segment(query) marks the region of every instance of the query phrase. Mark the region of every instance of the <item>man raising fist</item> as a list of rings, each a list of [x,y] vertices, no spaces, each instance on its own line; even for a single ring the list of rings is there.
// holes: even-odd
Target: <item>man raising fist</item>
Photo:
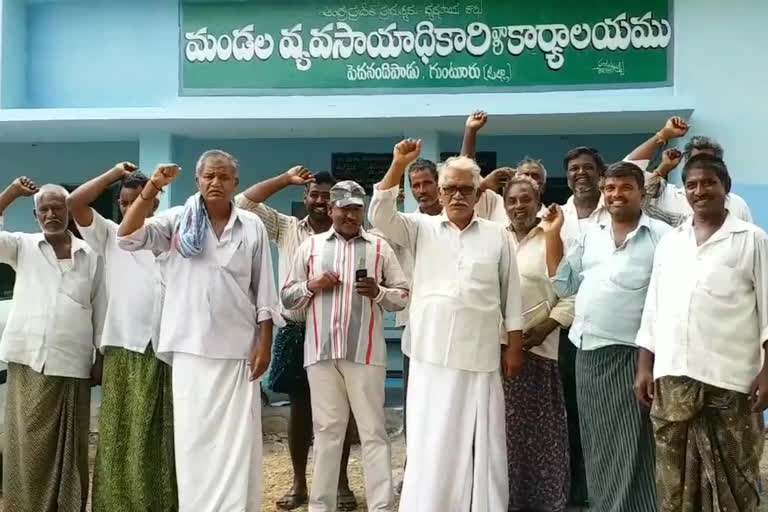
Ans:
[[[158,511],[178,510],[173,444],[173,416],[170,367],[155,356],[158,341],[162,286],[159,269],[152,252],[147,250],[130,253],[119,248],[117,238],[118,224],[101,216],[89,205],[114,183],[120,183],[119,208],[122,217],[148,184],[148,180],[131,162],[122,162],[76,189],[67,199],[71,213],[84,240],[105,259],[107,310],[101,351],[104,355],[103,372],[103,395],[100,418],[100,435],[94,473],[92,507],[94,512],[104,512],[121,509]],[[151,217],[160,202],[155,196],[145,214]]]
[[[127,212],[118,230],[120,246],[129,251],[148,250],[165,255],[164,273],[167,284],[157,353],[173,357],[172,385],[179,509],[183,511],[260,510],[262,473],[261,402],[259,384],[255,381],[266,369],[270,361],[273,324],[284,325],[280,315],[266,230],[258,217],[233,205],[233,198],[239,182],[239,165],[234,156],[219,150],[210,150],[200,156],[195,171],[198,192],[187,200],[184,206],[173,208],[146,220],[158,192],[177,178],[182,169],[175,164],[160,165]]]
[[[371,223],[393,242],[410,250],[414,258],[413,281],[409,318],[411,362],[407,409],[408,459],[400,505],[401,511],[506,510],[508,501],[504,401],[500,372],[515,376],[522,364],[522,324],[519,283],[514,250],[503,226],[478,218],[474,210],[481,178],[478,166],[468,157],[453,157],[440,165],[438,180],[439,198],[445,212],[438,216],[400,214],[396,208],[398,185],[408,165],[419,156],[422,142],[408,138],[395,146],[391,166],[381,182],[375,187],[369,213]],[[499,344],[499,329],[503,324],[506,335]]]

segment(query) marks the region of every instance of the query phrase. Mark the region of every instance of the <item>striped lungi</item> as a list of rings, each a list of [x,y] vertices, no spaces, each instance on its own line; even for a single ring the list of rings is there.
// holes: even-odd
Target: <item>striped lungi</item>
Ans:
[[[150,346],[145,354],[108,346],[104,356],[102,385],[103,391],[100,419],[100,434],[93,481],[93,512],[110,512],[118,510],[129,512],[170,512],[178,510],[174,453],[172,396],[170,367],[156,358]]]
[[[88,492],[88,447],[90,396],[90,380],[44,375],[24,365],[8,362],[6,426],[7,430],[3,477],[4,506],[6,511],[63,512],[81,512],[85,510]]]
[[[589,351],[579,350],[576,359],[576,381],[581,433],[591,512],[655,512],[657,505],[655,482],[655,448],[649,411],[636,400],[633,389],[636,368],[637,348],[615,345]]]

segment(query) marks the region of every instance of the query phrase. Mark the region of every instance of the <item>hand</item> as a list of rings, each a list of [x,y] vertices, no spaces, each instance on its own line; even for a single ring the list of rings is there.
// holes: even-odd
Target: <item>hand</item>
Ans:
[[[531,328],[523,333],[523,349],[527,351],[534,347],[539,346],[543,343],[546,338],[558,325],[554,320],[548,319],[543,322]]]
[[[557,204],[553,204],[548,207],[546,214],[542,218],[539,225],[546,234],[553,233],[560,233],[561,230],[564,223],[564,215],[561,207]]]
[[[649,408],[651,407],[654,396],[654,381],[652,371],[638,367],[636,374],[633,388],[637,400],[644,405]]]
[[[662,157],[662,161],[660,167],[667,173],[671,171],[677,167],[680,163],[682,159],[682,152],[676,148],[672,148],[664,151]]]
[[[262,348],[267,346],[259,342],[251,351],[248,364],[250,368],[249,380],[254,381],[263,375],[266,371],[270,363],[271,357],[270,349]]]
[[[421,140],[411,139],[406,139],[395,145],[393,152],[393,164],[397,164],[403,167],[406,167],[416,160],[420,155],[422,144]]]
[[[502,348],[502,368],[504,376],[508,378],[517,376],[522,368],[524,360],[524,353],[521,346],[505,345]]]
[[[96,360],[92,366],[90,375],[91,379],[90,386],[93,387],[102,385],[103,369],[103,358],[99,355]]]
[[[112,171],[120,175],[118,179],[122,179],[130,175],[135,173],[138,169],[136,165],[130,162],[123,162],[115,165],[112,169]]]
[[[355,287],[356,291],[359,295],[367,297],[371,299],[375,299],[379,293],[379,287],[374,278],[366,277],[355,283]]]
[[[173,182],[177,178],[181,171],[181,167],[175,164],[160,164],[150,179],[157,188],[161,189]]]
[[[764,367],[754,380],[752,384],[752,400],[753,402],[752,411],[762,413],[768,406],[768,372]]]
[[[486,112],[481,110],[477,110],[470,115],[466,120],[465,127],[470,130],[477,132],[487,124],[488,116]]]
[[[12,186],[16,194],[20,196],[28,197],[33,195],[39,191],[38,186],[30,179],[24,176],[23,176],[16,179],[12,184]]]
[[[482,181],[480,187],[481,190],[492,190],[497,191],[503,187],[509,179],[515,175],[515,169],[508,167],[503,167],[494,170],[485,177]]]
[[[295,166],[285,172],[285,176],[287,179],[289,184],[302,186],[312,182],[314,182],[314,176],[309,170],[302,166]]]
[[[320,291],[331,288],[338,285],[341,282],[338,274],[334,272],[325,272],[317,277],[309,280],[307,284],[308,289],[314,293]]]
[[[662,136],[667,140],[678,138],[685,136],[689,129],[688,123],[680,117],[676,116],[668,119],[661,131]]]

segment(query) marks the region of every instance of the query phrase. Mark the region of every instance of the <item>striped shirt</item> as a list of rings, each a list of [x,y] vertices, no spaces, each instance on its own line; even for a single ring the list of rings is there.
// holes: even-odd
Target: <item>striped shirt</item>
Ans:
[[[300,245],[315,233],[308,221],[307,217],[300,220],[294,216],[286,215],[264,204],[251,201],[244,194],[240,194],[235,197],[236,206],[256,214],[262,221],[266,229],[269,240],[277,246],[279,255],[278,270],[278,286],[282,286],[285,282],[296,253]],[[281,306],[281,314],[287,319],[302,323],[305,319],[305,311],[301,310],[291,311]]]
[[[363,364],[386,366],[387,361],[382,316],[382,311],[397,311],[404,308],[408,300],[408,283],[392,249],[385,240],[361,230],[360,236],[345,241],[333,228],[327,232],[312,236],[299,247],[281,294],[284,307],[293,310],[308,310],[304,350],[304,365],[309,366],[321,360],[342,359]],[[355,292],[355,276],[358,269],[366,269],[369,277],[374,277],[380,288],[378,296],[373,300]],[[313,293],[308,289],[307,282],[327,272],[337,272],[341,283],[334,288]]]

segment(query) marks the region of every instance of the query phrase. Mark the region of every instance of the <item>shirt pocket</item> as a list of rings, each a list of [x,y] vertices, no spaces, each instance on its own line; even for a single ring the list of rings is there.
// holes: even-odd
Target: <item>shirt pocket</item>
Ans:
[[[724,264],[714,264],[707,267],[699,284],[709,294],[716,297],[725,298],[729,297],[741,291],[745,286],[743,275],[735,268]]]
[[[499,267],[497,262],[482,260],[474,260],[469,263],[469,279],[463,280],[462,285],[467,291],[476,294],[494,294],[498,295],[499,285]]]
[[[82,308],[90,309],[91,299],[91,282],[87,275],[71,270],[63,273],[60,286],[60,293]]]
[[[628,257],[624,261],[620,262],[619,266],[610,270],[608,278],[612,284],[620,290],[629,291],[638,291],[646,289],[649,284],[652,271],[652,258],[647,259],[635,257]]]
[[[252,267],[252,257],[251,253],[247,248],[245,243],[242,239],[230,253],[223,258],[223,262],[222,269],[235,277],[239,281],[249,281]]]

